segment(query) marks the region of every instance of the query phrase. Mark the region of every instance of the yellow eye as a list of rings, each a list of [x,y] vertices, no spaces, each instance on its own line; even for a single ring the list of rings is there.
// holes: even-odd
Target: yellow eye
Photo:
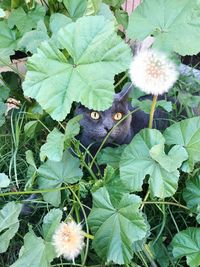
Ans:
[[[114,120],[118,121],[122,119],[123,116],[121,112],[116,112],[118,113],[115,113],[113,117],[114,119]]]
[[[98,112],[94,111],[90,113],[91,118],[95,120],[98,120],[100,118],[100,114]]]

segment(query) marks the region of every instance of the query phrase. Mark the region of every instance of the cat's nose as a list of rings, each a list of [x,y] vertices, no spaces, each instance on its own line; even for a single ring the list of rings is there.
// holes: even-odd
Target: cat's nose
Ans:
[[[104,126],[104,128],[107,132],[111,130],[112,128],[112,126]]]

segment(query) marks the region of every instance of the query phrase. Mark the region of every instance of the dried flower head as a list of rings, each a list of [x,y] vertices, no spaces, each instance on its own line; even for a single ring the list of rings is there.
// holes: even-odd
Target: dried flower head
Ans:
[[[129,70],[130,76],[133,83],[135,85],[147,94],[160,95],[168,91],[174,84],[178,77],[178,73],[176,67],[174,63],[168,59],[166,55],[160,52],[150,49],[140,52],[134,57]]]
[[[70,260],[74,260],[79,255],[81,251],[84,246],[84,233],[80,224],[77,224],[73,221],[71,221],[67,223],[61,222],[59,226],[55,232],[52,239],[53,239],[53,244],[55,247],[56,252],[58,257],[62,255],[67,259]]]

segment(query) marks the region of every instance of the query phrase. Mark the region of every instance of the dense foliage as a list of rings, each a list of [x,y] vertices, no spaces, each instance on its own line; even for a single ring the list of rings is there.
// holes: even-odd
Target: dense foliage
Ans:
[[[79,102],[89,108],[96,110],[105,110],[111,106],[115,92],[119,92],[128,81],[128,70],[132,55],[130,46],[131,40],[141,40],[150,35],[156,37],[153,47],[165,51],[178,65],[182,56],[200,53],[200,4],[198,0],[144,0],[128,19],[127,13],[121,7],[123,0],[2,0],[0,4],[0,69],[4,68],[0,75],[0,243],[0,266],[20,267],[25,266],[39,267],[71,265],[70,261],[57,256],[52,240],[54,233],[61,221],[67,221],[73,218],[76,222],[82,224],[85,235],[85,245],[80,256],[74,260],[77,266],[96,266],[120,264],[130,266],[185,266],[196,267],[200,265],[200,119],[199,115],[200,99],[200,81],[191,75],[181,76],[169,93],[175,101],[158,100],[157,105],[169,112],[169,127],[163,132],[153,129],[144,129],[135,136],[130,144],[116,147],[103,148],[103,143],[91,162],[86,161],[89,152],[76,138],[81,129],[79,123],[81,116],[73,116],[74,107]],[[138,101],[143,93],[135,87],[130,97],[132,104],[149,113],[151,100]],[[26,73],[12,64],[11,59],[27,57]],[[32,209],[30,215],[20,214],[23,204],[28,202]],[[37,199],[26,199],[35,192]],[[104,173],[100,172],[101,165],[105,165]]]

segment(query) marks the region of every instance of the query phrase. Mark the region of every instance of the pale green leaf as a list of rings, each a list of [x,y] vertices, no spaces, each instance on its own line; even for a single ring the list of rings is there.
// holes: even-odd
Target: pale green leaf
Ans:
[[[35,169],[37,169],[34,158],[33,153],[31,150],[27,150],[25,154],[26,155],[26,159],[27,163]]]
[[[43,224],[42,226],[43,232],[43,236],[45,240],[46,241],[50,242],[52,241],[52,237],[62,218],[63,213],[62,212],[60,209],[51,209],[45,216],[43,220]]]
[[[104,0],[102,1],[108,5],[115,7],[119,7],[126,1],[124,0]]]
[[[63,14],[59,13],[55,13],[51,15],[50,20],[49,26],[51,31],[53,34],[57,34],[60,29],[68,24],[72,22],[72,20],[68,17]]]
[[[185,230],[182,231],[175,235],[172,241],[173,250],[172,251],[174,257],[176,258],[180,258],[186,256],[187,262],[187,264],[191,267],[196,267],[200,266],[200,228],[199,228],[190,227]]]
[[[40,158],[43,162],[44,161],[46,157],[53,161],[61,161],[62,159],[64,147],[65,135],[62,133],[56,128],[54,128],[53,131],[52,131],[48,134],[46,143],[40,147]]]
[[[130,187],[134,191],[141,191],[142,187],[143,181],[146,175],[150,175],[149,179],[150,191],[152,196],[157,197],[163,198],[171,196],[175,193],[178,186],[179,171],[177,169],[179,168],[183,161],[187,159],[187,154],[185,150],[181,146],[173,147],[169,152],[167,156],[164,151],[164,146],[165,140],[161,133],[157,130],[153,129],[144,129],[134,137],[131,143],[127,146],[122,154],[121,158],[120,167],[120,173],[121,179],[125,181]],[[174,160],[175,155],[178,160]]]
[[[95,250],[100,257],[108,262],[112,261],[118,264],[124,264],[129,263],[133,256],[133,250],[132,245],[134,241],[140,240],[146,236],[147,226],[145,222],[141,212],[139,211],[139,207],[141,203],[141,200],[138,196],[134,195],[125,194],[118,203],[114,206],[111,201],[110,196],[106,188],[101,188],[93,194],[93,207],[88,219],[91,231],[95,236],[93,242],[93,246]]]
[[[19,49],[25,49],[26,52],[36,53],[37,49],[41,43],[42,42],[49,39],[49,38],[46,27],[43,21],[41,20],[40,20],[37,25],[37,26],[36,30],[33,30],[25,33],[21,39],[18,44]]]
[[[21,248],[18,260],[9,267],[20,267],[24,266],[29,267],[48,267],[52,266],[50,264],[54,257],[56,257],[54,249],[52,244],[44,241],[41,237],[37,237],[34,232],[31,230],[27,233],[24,238],[24,246]]]
[[[0,188],[4,188],[9,186],[10,182],[10,180],[6,174],[4,173],[0,173]]]
[[[193,210],[196,211],[200,205],[200,176],[197,176],[193,177],[186,182],[186,187],[183,191],[183,197],[186,202],[188,207]]]
[[[82,175],[82,171],[79,167],[80,163],[78,159],[73,157],[68,150],[63,155],[62,161],[57,162],[49,160],[47,160],[44,164],[39,167],[38,172],[39,176],[40,176],[38,180],[39,188],[42,189],[47,189],[58,188],[62,186],[62,184],[69,185],[67,184],[72,184],[77,182],[81,179]],[[43,193],[44,199],[48,202],[57,207],[60,203],[61,199],[61,192],[58,190],[51,192],[47,193]]]
[[[14,236],[18,230],[19,226],[19,222],[18,217],[20,213],[22,206],[21,204],[16,204],[13,202],[8,202],[0,211],[0,253],[2,253],[6,251],[9,245],[10,241]]]
[[[26,32],[30,31],[35,28],[36,28],[38,21],[42,20],[44,18],[45,12],[45,8],[41,5],[36,5],[35,9],[32,9],[30,10],[26,13],[22,7],[12,10],[12,11],[8,19],[8,24],[10,28],[13,28],[15,26],[17,27],[21,34],[23,34]]]
[[[153,35],[155,38],[154,47],[163,50],[174,51],[182,55],[188,55],[197,54],[200,50],[200,42],[199,13],[200,7],[197,3],[197,1],[185,0],[180,1],[178,0],[144,0],[131,15],[130,18],[127,32],[130,38],[135,39],[142,40],[149,35]],[[194,16],[194,13],[199,16]]]
[[[151,109],[152,101],[148,99],[143,100],[141,101],[137,99],[132,98],[134,99],[132,99],[132,104],[134,107],[138,107],[143,111],[148,114],[150,113]],[[172,105],[171,101],[161,100],[160,100],[156,102],[156,108],[160,107],[164,109],[165,111],[170,112],[172,111]]]
[[[130,50],[126,44],[115,34],[113,22],[109,22],[103,16],[88,16],[77,20],[76,23],[70,23],[59,31],[57,35],[57,40],[60,44],[60,48],[66,49],[71,57],[68,61],[64,54],[54,45],[49,42],[43,42],[38,52],[31,57],[28,61],[28,71],[23,86],[25,95],[36,99],[43,108],[56,120],[63,120],[70,111],[71,105],[73,101],[80,102],[87,107],[97,110],[103,110],[108,108],[112,105],[112,101],[114,93],[114,88],[113,83],[115,74],[123,71],[129,66],[130,60]]]
[[[190,170],[191,171],[192,171],[196,162],[200,161],[200,117],[193,117],[195,118],[186,119],[174,124],[166,129],[164,133],[165,139],[166,139],[166,143],[170,145],[174,145],[175,144],[183,146],[186,150],[188,154],[188,162]]]

